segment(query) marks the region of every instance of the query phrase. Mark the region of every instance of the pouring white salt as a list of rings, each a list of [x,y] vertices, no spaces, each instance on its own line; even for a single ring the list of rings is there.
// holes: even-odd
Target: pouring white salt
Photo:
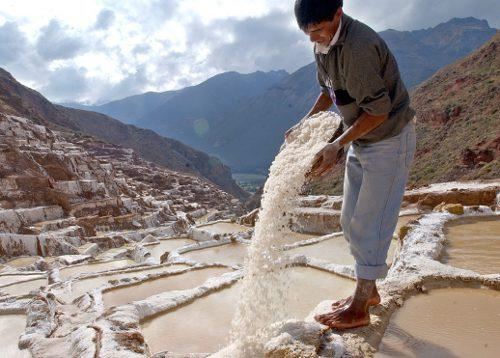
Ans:
[[[323,112],[309,118],[295,134],[293,140],[284,146],[271,165],[269,177],[265,184],[261,205],[261,209],[247,257],[245,261],[245,276],[242,283],[242,291],[237,310],[232,326],[231,345],[214,356],[221,357],[262,357],[263,347],[272,333],[270,327],[273,323],[287,319],[287,283],[286,256],[280,249],[285,242],[284,234],[287,230],[290,218],[289,214],[296,205],[300,190],[304,183],[306,174],[311,168],[314,156],[323,148],[342,121],[336,113]]]

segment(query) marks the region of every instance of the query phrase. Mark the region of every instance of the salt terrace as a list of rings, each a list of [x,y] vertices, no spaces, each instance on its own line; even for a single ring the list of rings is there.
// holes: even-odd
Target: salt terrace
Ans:
[[[212,185],[197,178],[168,171],[138,158],[132,151],[96,141],[88,137],[69,138],[19,117],[3,116],[0,120],[0,134],[3,139],[0,154],[6,172],[0,180],[0,343],[2,355],[10,357],[147,357],[226,357],[231,321],[237,305],[247,250],[250,244],[258,210],[245,216],[237,200]],[[302,196],[293,212],[291,230],[285,237],[293,289],[288,320],[276,323],[275,335],[265,346],[265,357],[398,357],[402,352],[417,356],[447,356],[460,355],[494,357],[500,355],[498,317],[500,313],[500,230],[499,203],[500,181],[445,183],[406,192],[388,261],[391,266],[387,278],[379,282],[382,304],[371,309],[371,326],[341,332],[329,330],[313,320],[314,315],[328,310],[333,300],[350,295],[355,284],[353,264],[339,224],[341,197]],[[46,180],[47,173],[56,180]]]

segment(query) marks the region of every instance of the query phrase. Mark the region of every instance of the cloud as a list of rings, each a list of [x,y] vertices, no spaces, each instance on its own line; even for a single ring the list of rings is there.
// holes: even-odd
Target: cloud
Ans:
[[[189,37],[193,40],[193,47],[197,47],[199,42],[204,43],[210,50],[210,54],[207,59],[207,65],[226,70],[233,70],[243,72],[250,72],[260,70],[266,71],[278,69],[293,71],[313,60],[312,53],[312,47],[307,38],[295,25],[291,13],[280,11],[274,11],[261,17],[238,20],[232,19],[218,21],[205,27],[193,27]],[[198,34],[204,34],[201,38]]]
[[[47,26],[41,29],[41,34],[38,39],[36,44],[36,48],[41,57],[46,60],[67,59],[73,58],[75,56],[84,48],[84,41],[80,37],[67,34],[66,30],[57,20],[53,19]]]
[[[153,1],[151,8],[153,10],[153,14],[158,14],[161,18],[166,19],[173,17],[179,5],[179,2],[175,0],[155,0],[157,1]]]
[[[135,55],[144,54],[148,53],[151,49],[151,47],[147,44],[138,44],[133,48],[132,53]]]
[[[97,98],[98,98],[103,102],[124,98],[133,95],[144,92],[150,80],[146,66],[142,65],[137,67],[137,69],[131,73],[126,75],[122,80],[115,84],[103,83],[98,88]]]
[[[433,27],[454,17],[467,17],[471,16],[481,19],[487,19],[492,27],[500,27],[500,17],[494,9],[498,8],[498,0],[443,0],[439,1],[431,0],[413,0],[405,1],[387,0],[383,1],[379,0],[351,0],[344,2],[344,9],[348,14],[365,22],[379,32],[388,28],[393,28],[399,30],[413,30]]]
[[[247,73],[259,70],[265,71],[283,69],[291,72],[313,61],[312,46],[308,39],[297,27],[293,13],[293,0],[164,0],[131,0],[127,1],[97,0],[82,3],[81,12],[76,14],[70,1],[49,0],[38,2],[17,0],[13,5],[0,9],[0,64],[16,77],[55,101],[77,101],[104,102],[147,91],[166,91],[197,84],[218,73],[231,70]],[[403,2],[395,0],[348,0],[344,7],[346,13],[379,31],[389,28],[400,30],[412,30],[435,26],[454,17],[474,17],[487,19],[491,26],[500,27],[500,18],[495,11],[497,0],[410,0]]]
[[[109,29],[114,22],[115,18],[115,14],[114,11],[107,9],[103,9],[98,15],[94,28],[98,30],[105,30]]]
[[[89,90],[89,84],[86,75],[86,71],[84,68],[66,67],[61,67],[49,73],[47,84],[41,88],[43,94],[57,101],[63,99],[78,98]]]
[[[7,22],[2,26],[0,28],[0,65],[4,66],[9,63],[16,61],[23,56],[23,52],[25,52],[27,45],[27,41],[25,36],[19,29],[16,23],[12,22]]]

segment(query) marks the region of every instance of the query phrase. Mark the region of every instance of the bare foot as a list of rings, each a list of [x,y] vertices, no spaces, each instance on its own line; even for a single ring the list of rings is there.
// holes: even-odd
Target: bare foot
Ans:
[[[369,313],[364,310],[355,310],[352,306],[347,306],[342,309],[338,309],[333,312],[316,316],[315,315],[315,320],[322,324],[334,329],[342,330],[364,326],[370,325],[370,317]]]
[[[352,295],[348,297],[337,301],[336,301],[332,303],[332,310],[336,310],[343,307],[351,305],[353,300],[353,296]],[[370,298],[368,299],[367,304],[368,307],[373,306],[380,304],[381,300],[381,298],[378,292],[375,288]]]

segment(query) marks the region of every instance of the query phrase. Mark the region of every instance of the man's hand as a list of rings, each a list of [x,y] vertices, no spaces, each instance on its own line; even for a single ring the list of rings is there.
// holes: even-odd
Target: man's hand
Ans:
[[[309,171],[308,176],[316,177],[320,177],[324,175],[329,172],[335,165],[339,159],[339,155],[338,155],[342,148],[336,140],[335,142],[329,143],[321,150],[316,154],[313,160],[313,165],[310,172]]]

